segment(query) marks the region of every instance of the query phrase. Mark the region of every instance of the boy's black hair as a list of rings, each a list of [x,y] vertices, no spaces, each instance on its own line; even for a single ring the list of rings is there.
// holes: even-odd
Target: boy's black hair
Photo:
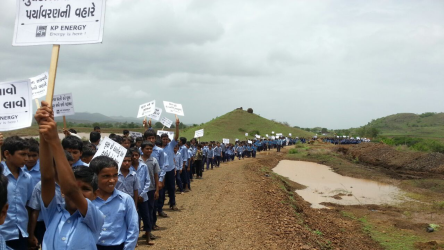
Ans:
[[[185,137],[180,137],[180,142],[183,144],[185,144],[187,140]]]
[[[4,158],[4,152],[7,151],[12,155],[14,155],[15,152],[19,150],[24,150],[29,149],[29,144],[26,140],[21,138],[17,136],[12,136],[5,139],[2,146],[1,147],[1,153]]]
[[[68,130],[70,133],[74,133],[77,134],[77,131],[71,128]]]
[[[116,161],[115,161],[111,158],[107,156],[98,156],[91,161],[89,166],[98,176],[102,169],[107,168],[114,168],[118,169],[118,165]]]
[[[153,143],[152,143],[149,141],[144,141],[141,145],[141,150],[142,150],[147,146],[149,146],[153,148],[154,147]]]
[[[100,129],[100,126],[94,126],[93,130]]]
[[[110,135],[109,138],[114,141],[118,143],[119,144],[123,143],[122,142],[122,137],[118,135],[112,134],[114,135]]]
[[[76,150],[82,151],[83,149],[83,142],[78,137],[74,136],[66,136],[62,141],[63,150],[64,149],[78,149]]]
[[[129,134],[129,130],[123,130],[123,135]]]
[[[187,142],[186,143],[187,146],[191,146],[191,144],[189,141]]]
[[[110,138],[116,136],[116,134],[115,133],[111,133],[109,136]]]
[[[161,147],[162,145],[162,141],[158,140],[155,141],[156,146]]]
[[[198,148],[202,148],[203,147],[202,144],[198,144],[197,146]]]
[[[143,137],[144,139],[148,139],[147,138],[152,136],[156,137],[156,131],[152,129],[149,129],[145,131]]]
[[[72,157],[71,153],[66,150],[64,150],[65,154],[66,157],[68,161],[74,161],[73,157]]]
[[[85,166],[79,166],[74,169],[73,168],[74,175],[76,179],[90,184],[93,189],[94,193],[98,188],[97,179],[97,177],[96,173],[94,173],[93,169],[90,168]]]
[[[122,138],[121,143],[126,142],[124,141],[129,141],[131,144],[133,142],[132,137],[120,137]]]
[[[94,132],[94,131],[90,133],[90,140],[93,144],[94,143],[98,142],[101,138],[101,137],[100,133],[96,132]]]
[[[166,133],[162,133],[164,134],[161,134],[160,138],[168,137],[168,134]]]
[[[33,138],[27,138],[29,139],[24,139],[28,142],[29,146],[29,151],[32,152],[39,153],[39,142]]]
[[[138,142],[139,141],[143,141],[143,138],[141,137],[136,137],[135,141]]]
[[[7,177],[3,175],[4,166],[0,162],[0,210],[3,209],[3,208],[7,202],[7,191],[8,181]]]
[[[126,155],[125,153],[125,158],[130,157],[128,158],[132,158],[132,151],[131,150],[127,150]]]
[[[85,145],[83,148],[82,154],[81,158],[93,156],[93,155],[97,152],[88,145]]]
[[[131,153],[131,154],[136,153],[140,155],[140,152],[138,148],[134,147],[131,148],[127,150]]]

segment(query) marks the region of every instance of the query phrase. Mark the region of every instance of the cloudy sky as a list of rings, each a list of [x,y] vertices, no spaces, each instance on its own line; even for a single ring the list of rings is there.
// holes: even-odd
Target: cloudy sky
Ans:
[[[160,104],[164,100],[183,104],[185,115],[181,120],[186,123],[202,123],[239,107],[253,108],[255,113],[269,119],[289,122],[292,126],[309,127],[346,128],[364,125],[372,119],[403,112],[417,113],[444,112],[444,1],[408,1],[311,1],[227,0],[221,1],[199,0],[192,1],[142,0],[108,0],[103,44],[61,46],[55,94],[73,92],[76,112],[98,112],[108,115],[137,116],[138,105],[155,99]],[[49,70],[51,46],[11,47],[15,20],[16,0],[2,0],[0,4],[0,81],[18,80],[31,77]]]

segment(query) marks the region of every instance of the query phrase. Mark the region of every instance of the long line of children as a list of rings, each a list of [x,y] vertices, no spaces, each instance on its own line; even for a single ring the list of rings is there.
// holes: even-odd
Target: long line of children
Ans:
[[[0,133],[1,155],[4,160],[0,166],[0,249],[36,249],[40,246],[45,249],[134,249],[137,245],[142,220],[145,242],[152,246],[152,240],[158,238],[150,232],[158,229],[157,216],[165,217],[169,216],[163,211],[167,192],[171,211],[178,210],[175,198],[176,193],[190,192],[192,179],[201,179],[204,171],[219,167],[221,163],[246,157],[256,157],[256,152],[281,147],[292,142],[281,138],[274,140],[256,140],[251,143],[246,141],[233,144],[225,144],[213,141],[198,143],[195,138],[189,141],[183,137],[179,137],[179,120],[176,118],[176,134],[171,140],[166,133],[158,137],[149,122],[144,122],[146,130],[142,138],[132,138],[125,130],[122,137],[111,133],[109,137],[122,145],[128,150],[120,167],[113,159],[106,156],[99,156],[92,159],[100,143],[101,136],[99,126],[90,133],[90,142],[82,142],[74,131],[65,131],[66,137],[60,142],[52,111],[46,102],[42,102],[42,106],[36,111],[35,118],[39,125],[40,141],[12,136],[4,139]]]

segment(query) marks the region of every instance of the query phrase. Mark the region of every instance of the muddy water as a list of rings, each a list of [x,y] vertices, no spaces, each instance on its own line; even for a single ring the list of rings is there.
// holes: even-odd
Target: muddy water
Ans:
[[[393,204],[398,202],[403,193],[397,187],[380,183],[373,181],[343,176],[333,172],[330,167],[315,163],[299,161],[283,160],[272,170],[282,176],[287,177],[291,180],[308,187],[302,190],[296,190],[297,193],[307,201],[311,203],[313,208],[326,208],[319,203],[326,202],[334,203],[343,205],[382,204]]]

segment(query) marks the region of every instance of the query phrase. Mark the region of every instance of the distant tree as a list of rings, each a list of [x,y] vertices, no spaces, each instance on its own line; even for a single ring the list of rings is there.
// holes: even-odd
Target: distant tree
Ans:
[[[154,124],[154,128],[163,128],[163,124],[159,122],[157,122]]]
[[[328,132],[327,128],[322,128],[321,131],[323,133],[327,133]]]
[[[247,111],[249,113],[253,113],[253,109],[252,108],[248,108]]]

